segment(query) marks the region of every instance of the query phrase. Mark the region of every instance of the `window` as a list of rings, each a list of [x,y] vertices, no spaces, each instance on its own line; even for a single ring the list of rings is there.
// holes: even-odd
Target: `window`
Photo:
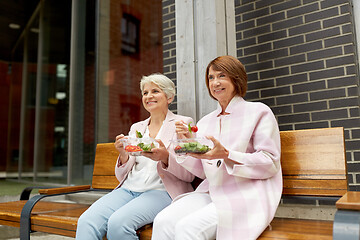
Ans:
[[[127,14],[123,14],[122,20],[121,23],[122,43],[122,53],[125,54],[135,54],[139,53],[139,32],[140,22],[138,19],[131,15]]]

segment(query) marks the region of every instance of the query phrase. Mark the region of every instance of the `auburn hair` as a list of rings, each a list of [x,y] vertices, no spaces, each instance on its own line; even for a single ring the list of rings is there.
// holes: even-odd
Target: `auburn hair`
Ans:
[[[243,97],[245,96],[247,89],[247,74],[244,65],[236,58],[232,56],[226,55],[224,56],[220,56],[212,60],[208,65],[206,69],[206,72],[205,77],[206,83],[210,96],[216,100],[212,95],[209,86],[209,70],[211,66],[213,70],[217,71],[221,71],[228,75],[231,80],[233,84],[235,89],[236,95]]]

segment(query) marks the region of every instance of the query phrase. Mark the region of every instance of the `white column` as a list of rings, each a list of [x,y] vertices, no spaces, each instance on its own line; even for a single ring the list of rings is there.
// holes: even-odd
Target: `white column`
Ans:
[[[195,46],[194,31],[194,15],[193,0],[175,0],[176,36],[176,60],[177,82],[177,105],[178,113],[183,115],[190,116],[196,119],[196,106],[197,102],[195,84],[196,74],[194,44]]]
[[[232,55],[236,57],[235,20],[234,0],[175,0],[176,22],[176,39],[177,87],[178,113],[192,117],[197,120],[215,109],[217,104],[209,95],[205,81],[205,71],[208,64],[211,60],[218,56],[225,55]]]

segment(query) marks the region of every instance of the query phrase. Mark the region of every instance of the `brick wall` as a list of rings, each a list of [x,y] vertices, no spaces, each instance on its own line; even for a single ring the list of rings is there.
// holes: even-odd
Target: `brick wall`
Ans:
[[[341,126],[345,128],[347,157],[350,189],[355,190],[360,190],[360,128],[359,105],[359,81],[356,62],[356,52],[353,20],[351,12],[350,0],[293,0],[289,1],[279,0],[266,1],[262,0],[235,0],[237,45],[237,56],[245,65],[249,75],[249,89],[246,99],[253,101],[261,101],[270,106],[276,115],[281,130],[335,127]]]
[[[176,83],[176,46],[175,23],[175,0],[162,0],[163,16],[163,73]],[[169,107],[173,112],[177,113],[177,98],[175,97],[174,101]]]
[[[350,0],[235,0],[236,31],[237,45],[237,56],[244,63],[249,76],[247,100],[252,101],[261,101],[271,107],[278,119],[280,130],[334,127],[341,126],[345,128],[349,181],[350,190],[360,190],[360,125],[359,102],[359,75],[358,71],[354,29]],[[175,20],[175,9],[174,0],[163,0],[163,31],[164,73],[172,79],[176,79]]]

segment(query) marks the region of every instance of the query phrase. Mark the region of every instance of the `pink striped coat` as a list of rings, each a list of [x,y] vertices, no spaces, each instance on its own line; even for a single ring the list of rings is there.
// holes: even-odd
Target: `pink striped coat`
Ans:
[[[270,108],[261,103],[249,102],[240,97],[234,97],[229,104],[225,111],[230,115],[219,115],[221,111],[220,104],[217,109],[204,117],[197,124],[199,130],[197,134],[198,137],[213,135],[229,152],[229,158],[238,164],[233,164],[226,162],[222,159],[206,160],[189,157],[183,158],[179,157],[177,161],[184,167],[197,176],[205,179],[195,191],[202,192],[208,192],[216,207],[219,221],[217,229],[217,240],[256,239],[270,223],[274,216],[280,200],[282,191],[282,177],[280,161],[280,137],[277,122]]]

